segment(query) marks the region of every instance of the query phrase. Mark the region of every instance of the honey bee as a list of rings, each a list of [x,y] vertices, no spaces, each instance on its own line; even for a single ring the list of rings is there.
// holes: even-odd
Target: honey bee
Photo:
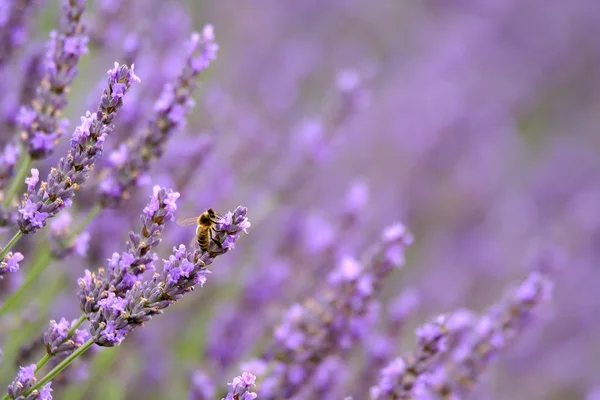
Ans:
[[[177,219],[176,223],[181,226],[188,226],[193,224],[197,224],[195,240],[202,251],[208,251],[208,248],[211,241],[215,243],[220,249],[222,246],[221,242],[215,237],[214,233],[218,232],[215,228],[222,216],[217,213],[211,208],[209,208],[197,217],[182,217]]]

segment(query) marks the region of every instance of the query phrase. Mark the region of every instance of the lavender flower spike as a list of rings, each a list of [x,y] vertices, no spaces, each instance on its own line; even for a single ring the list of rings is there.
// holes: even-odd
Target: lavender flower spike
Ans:
[[[259,396],[255,393],[250,391],[251,387],[255,385],[256,376],[248,372],[243,372],[242,376],[236,376],[228,385],[229,391],[225,398],[220,400],[252,400]]]
[[[0,153],[0,188],[4,188],[11,177],[12,177],[16,163],[20,154],[20,148],[15,144],[9,141],[4,147]]]
[[[121,298],[134,284],[145,271],[155,269],[153,264],[157,257],[151,250],[161,242],[161,234],[167,221],[173,220],[176,209],[176,201],[179,197],[179,193],[155,185],[153,189],[153,194],[149,203],[144,209],[141,218],[142,226],[139,234],[129,232],[129,240],[126,244],[126,251],[120,254],[114,252],[108,264],[108,269],[100,269],[97,275],[86,270],[84,278],[79,279],[80,290],[79,295],[80,304],[82,311],[89,313],[97,311],[101,300],[105,303],[112,298]]]
[[[47,219],[54,217],[64,208],[70,206],[75,192],[87,181],[89,172],[102,153],[104,141],[114,128],[112,123],[123,103],[123,98],[133,82],[140,80],[134,73],[134,67],[120,66],[116,62],[114,69],[109,70],[108,88],[104,90],[97,111],[93,113],[87,112],[85,116],[81,118],[81,125],[75,129],[70,142],[70,148],[66,156],[60,159],[57,169],[53,167],[46,181],[42,181],[37,190],[37,184],[29,186],[19,209],[18,224],[21,232],[28,234],[36,231],[46,225]]]
[[[228,212],[220,226],[222,231],[220,240],[224,243],[222,248],[209,246],[207,252],[197,248],[193,251],[188,251],[184,245],[174,248],[173,253],[168,260],[164,260],[164,267],[161,273],[155,273],[151,280],[143,282],[139,281],[135,282],[133,288],[126,292],[123,297],[117,297],[112,293],[106,298],[98,302],[99,310],[87,314],[91,324],[90,332],[96,344],[102,346],[111,347],[122,342],[128,333],[145,322],[150,320],[187,293],[191,292],[197,284],[203,285],[206,281],[209,273],[207,266],[211,264],[215,258],[227,252],[233,247],[233,243],[250,224],[245,216],[247,210],[243,207],[239,207],[233,212]],[[90,286],[96,285],[93,276],[84,278],[83,284]]]
[[[100,187],[102,194],[101,202],[104,206],[115,207],[124,199],[128,198],[132,189],[139,183],[139,179],[148,168],[152,161],[161,157],[167,140],[185,124],[186,113],[191,109],[194,104],[192,97],[193,93],[197,86],[196,80],[200,73],[209,66],[210,62],[216,58],[217,45],[214,41],[214,34],[211,26],[206,26],[201,34],[195,33],[192,36],[187,61],[183,70],[175,82],[166,84],[160,97],[156,102],[154,108],[154,113],[143,132],[114,153],[113,161],[111,167],[105,171]]]
[[[89,243],[90,235],[89,233],[84,231],[73,238],[71,238],[73,225],[71,215],[66,211],[62,211],[54,220],[50,222],[50,228],[48,236],[48,241],[52,256],[56,259],[62,259],[72,254],[76,254],[82,257],[86,255]]]
[[[405,248],[412,242],[412,236],[402,224],[397,223],[384,230],[380,243],[365,257],[365,261],[361,263],[349,256],[344,257],[328,279],[328,285],[317,292],[315,296],[307,299],[301,304],[295,304],[288,311],[283,322],[276,328],[270,352],[262,358],[268,359],[272,357],[276,360],[273,370],[261,386],[261,396],[271,399],[280,397],[293,398],[311,378],[325,359],[348,349],[363,335],[368,324],[369,314],[375,302],[375,297],[380,291],[385,279],[392,269],[403,265]]]
[[[9,252],[0,262],[0,279],[3,279],[3,275],[9,272],[15,272],[19,270],[19,263],[25,258],[22,254],[18,252],[12,253],[14,252]]]
[[[455,344],[457,338],[461,336],[467,328],[471,327],[475,320],[475,314],[463,309],[452,314],[439,316],[434,321],[423,326],[417,330],[418,343],[416,351],[404,358],[396,358],[381,370],[379,383],[371,388],[370,395],[372,400],[393,398],[404,399],[410,399],[415,398],[414,388],[417,381],[440,357],[444,353]]]
[[[70,325],[65,318],[62,318],[58,324],[55,320],[50,321],[50,328],[43,335],[43,340],[48,354],[52,356],[57,355],[63,357],[67,356],[82,345],[89,339],[89,335],[87,331],[78,329],[75,329],[73,335],[66,340],[70,329],[77,323],[77,320],[73,320]]]
[[[59,32],[51,31],[46,55],[44,75],[36,91],[36,95],[30,107],[22,107],[17,118],[18,127],[22,130],[21,137],[29,153],[34,160],[44,158],[52,153],[55,146],[64,133],[69,121],[60,117],[67,104],[67,96],[72,82],[78,73],[77,66],[82,55],[88,52],[87,46],[88,38],[84,33],[85,29],[81,21],[81,17],[85,7],[85,0],[66,0],[62,14],[61,28]]]
[[[531,273],[523,283],[515,289],[508,291],[504,300],[492,306],[488,312],[479,320],[470,333],[458,346],[450,360],[422,378],[423,391],[428,389],[441,395],[445,398],[464,398],[475,385],[490,363],[497,355],[499,351],[511,343],[532,319],[541,304],[549,300],[553,285],[551,281],[542,273],[536,271]]]
[[[14,381],[8,386],[8,395],[10,399],[17,400],[52,400],[51,393],[52,391],[50,382],[38,391],[37,389],[31,393],[26,397],[22,395],[30,390],[35,384],[37,380],[35,379],[36,364],[32,364],[26,367],[21,367]]]
[[[5,1],[3,7],[7,10],[3,10],[3,14],[0,19],[0,66],[4,66],[11,57],[16,49],[23,45],[27,39],[25,26],[33,8],[36,2],[35,0],[14,0],[12,1]]]
[[[188,400],[210,400],[214,398],[215,394],[215,388],[211,380],[203,373],[199,371],[194,371],[190,377],[190,390],[188,394]]]

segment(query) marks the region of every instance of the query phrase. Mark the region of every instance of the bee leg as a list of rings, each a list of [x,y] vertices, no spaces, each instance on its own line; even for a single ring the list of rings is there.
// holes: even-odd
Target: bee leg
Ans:
[[[213,242],[220,248],[222,248],[222,243],[213,236],[213,230],[211,230],[210,233],[210,237]]]

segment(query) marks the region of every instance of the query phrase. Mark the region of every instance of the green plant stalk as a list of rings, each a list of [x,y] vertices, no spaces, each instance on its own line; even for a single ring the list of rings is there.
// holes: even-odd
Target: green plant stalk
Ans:
[[[76,358],[80,355],[84,353],[93,343],[93,339],[91,339],[83,345],[47,374],[42,380],[46,379],[42,384],[42,385],[46,383],[56,376],[65,368]],[[72,336],[75,331],[87,318],[86,314],[82,314],[68,332],[66,337],[63,342],[67,340]],[[43,357],[36,363],[36,368],[35,372],[37,373],[53,356],[47,353],[45,353]],[[29,391],[24,395],[25,397],[29,394],[34,390],[41,388],[39,380],[38,383]],[[86,346],[87,345],[86,349],[80,352],[78,352],[82,347]],[[71,358],[71,356],[77,352],[77,356]],[[3,399],[8,399],[8,393]],[[64,362],[70,359],[71,360],[67,363]],[[62,365],[62,368],[59,369],[57,368]]]
[[[0,307],[0,316],[4,315],[4,314],[18,303],[18,301],[25,292],[36,280],[43,272],[53,259],[51,252],[46,248],[39,253],[35,260],[32,268],[27,275],[23,284],[15,291],[8,296]],[[102,208],[101,204],[96,204],[88,213],[84,219],[75,229],[67,239],[67,243],[71,241],[101,212]]]
[[[21,186],[24,182],[25,177],[31,165],[32,160],[30,156],[25,149],[21,149],[25,154],[21,161],[18,169],[16,174],[11,181],[10,185],[5,193],[3,204],[4,207],[7,208],[11,205],[12,200],[18,191]]]
[[[24,233],[19,230],[10,240],[0,253],[0,260],[1,260],[7,255],[10,250],[16,243],[21,237]]]
[[[49,311],[52,307],[52,300],[56,294],[65,288],[67,280],[62,274],[52,274],[48,276],[44,273],[44,277],[37,282],[32,289],[35,288],[36,292],[36,301],[39,305],[38,312],[38,318],[34,321],[30,321],[22,317],[15,322],[20,325],[11,327],[7,325],[0,326],[0,335],[5,338],[2,346],[4,351],[2,363],[0,363],[0,388],[6,388],[10,382],[14,379],[15,372],[13,369],[19,348],[24,342],[40,332],[47,327],[47,322],[42,322],[41,319],[48,320],[48,315]],[[0,398],[2,394],[0,391]]]
[[[88,350],[94,343],[93,338],[89,338],[85,343],[66,358],[54,368],[50,371],[41,379],[28,391],[24,395],[25,397],[35,390],[39,389],[54,378],[68,366],[76,359]],[[5,397],[8,399],[8,393]]]
[[[94,343],[93,339],[91,338],[66,358],[54,368],[50,371],[42,378],[29,390],[22,395],[26,397],[34,391],[39,389],[54,378],[68,366],[77,358],[90,348]],[[1,400],[9,400],[8,392]]]
[[[115,346],[111,348],[104,348],[99,352],[93,356],[91,363],[89,378],[86,380],[75,382],[71,385],[68,386],[63,394],[63,400],[79,400],[83,398],[87,398],[86,393],[90,388],[92,382],[100,381],[106,377],[108,372],[112,366],[114,361],[117,358],[118,350]]]

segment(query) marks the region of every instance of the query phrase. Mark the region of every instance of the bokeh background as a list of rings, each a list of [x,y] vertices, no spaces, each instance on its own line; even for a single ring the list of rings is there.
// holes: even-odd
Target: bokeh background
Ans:
[[[67,111],[73,128],[82,114],[96,103],[108,68],[130,56],[143,83],[133,87],[107,146],[114,150],[144,124],[165,81],[177,76],[190,33],[212,23],[219,46],[218,58],[203,75],[196,106],[184,130],[173,137],[163,158],[147,174],[148,180],[121,209],[103,212],[88,228],[91,237],[88,255],[52,264],[22,302],[19,314],[5,319],[0,329],[4,355],[0,368],[0,383],[4,388],[16,373],[15,357],[45,329],[48,319],[77,318],[76,280],[86,268],[102,267],[113,252],[122,250],[129,229],[134,229],[154,183],[181,191],[178,215],[194,215],[211,206],[221,212],[246,205],[252,226],[233,251],[216,262],[206,287],[188,296],[129,337],[120,347],[95,351],[73,368],[67,385],[54,384],[56,399],[186,398],[192,371],[203,371],[220,389],[241,371],[239,362],[256,357],[272,337],[272,329],[289,306],[315,292],[341,255],[360,256],[389,224],[401,219],[415,236],[404,269],[391,275],[381,296],[380,323],[337,369],[326,398],[339,399],[348,394],[363,400],[374,377],[363,369],[374,356],[388,360],[415,347],[414,329],[437,314],[465,307],[481,311],[530,270],[532,255],[541,248],[560,259],[552,305],[488,370],[477,399],[584,399],[600,382],[600,309],[598,305],[600,240],[600,6],[597,1],[470,0],[413,2],[388,0],[219,1],[91,0],[84,16],[91,34],[90,53],[83,57]],[[4,87],[21,85],[23,63],[44,45],[49,31],[58,25],[59,2],[40,0],[29,38]],[[167,227],[161,255],[166,256],[173,244],[190,242],[194,228]],[[90,208],[97,193],[96,178],[74,198],[73,219]],[[25,255],[44,243],[45,230],[18,245]],[[53,158],[38,166],[44,175],[66,148],[66,139]],[[1,281],[6,293],[20,283],[17,276]],[[7,107],[4,135],[12,135]],[[140,51],[127,52],[141,42]]]

